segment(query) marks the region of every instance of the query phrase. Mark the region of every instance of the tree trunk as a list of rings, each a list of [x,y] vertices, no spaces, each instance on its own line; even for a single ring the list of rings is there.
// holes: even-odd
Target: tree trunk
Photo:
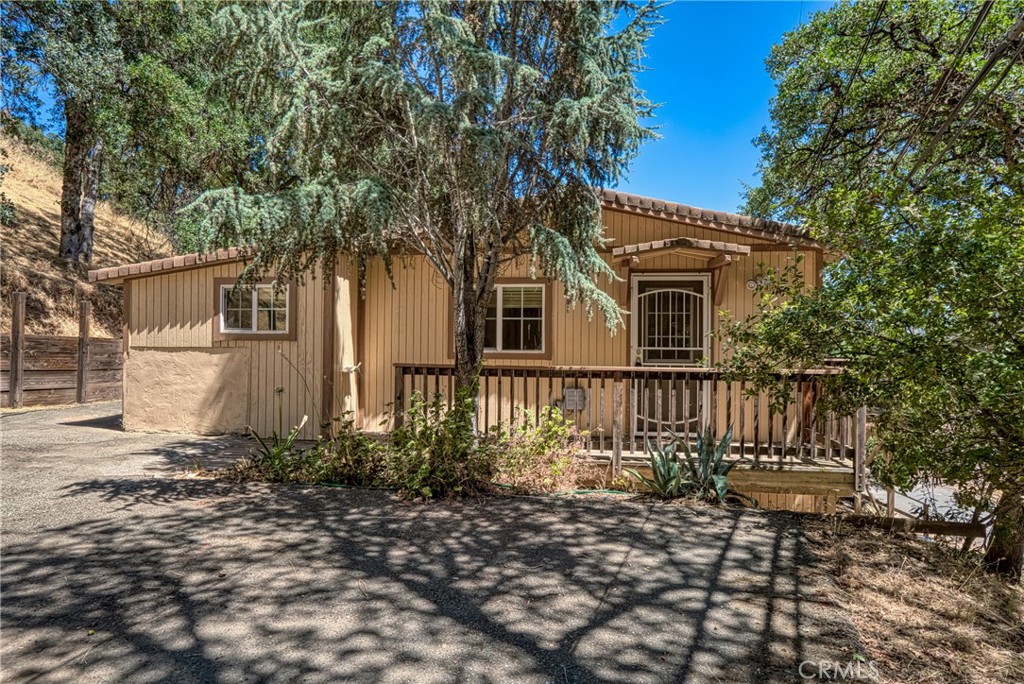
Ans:
[[[1003,492],[993,514],[993,531],[984,560],[991,570],[1020,581],[1024,559],[1024,497],[1018,492]]]
[[[98,137],[91,151],[87,174],[85,180],[80,215],[80,231],[79,254],[81,261],[91,265],[93,253],[95,212],[98,196],[103,146],[103,140]]]
[[[478,382],[483,360],[484,340],[486,317],[486,295],[481,302],[477,290],[479,284],[476,278],[476,249],[468,230],[456,230],[455,250],[457,266],[453,275],[452,289],[454,313],[453,317],[455,356],[455,389],[457,398],[463,398],[468,394],[472,399],[473,406],[468,419],[473,431],[477,433],[479,406]]]
[[[66,123],[61,210],[61,231],[59,249],[59,256],[67,262],[78,263],[82,247],[82,235],[81,212],[83,185],[83,172],[88,165],[89,141],[89,132],[86,118],[78,105],[72,98],[65,103],[65,115]]]
[[[478,305],[475,289],[469,278],[456,278],[453,294],[455,353],[455,389],[457,398],[469,393],[473,398],[475,410],[478,399],[476,390],[478,386],[479,374],[483,359],[485,320],[485,310]],[[473,425],[476,429],[476,411],[473,410]]]

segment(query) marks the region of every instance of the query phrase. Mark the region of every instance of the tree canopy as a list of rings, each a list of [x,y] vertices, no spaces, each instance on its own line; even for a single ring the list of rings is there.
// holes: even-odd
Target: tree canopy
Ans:
[[[643,124],[654,108],[635,84],[646,40],[659,20],[653,4],[585,2],[548,3],[410,2],[380,4],[300,2],[227,6],[219,18],[229,45],[222,67],[232,93],[252,107],[270,104],[269,119],[275,123],[262,145],[272,190],[251,194],[234,185],[206,193],[194,206],[209,243],[246,245],[252,252],[254,273],[272,268],[284,278],[332,265],[341,250],[364,264],[373,257],[389,263],[394,250],[423,254],[447,283],[453,293],[457,376],[462,387],[472,383],[483,354],[486,307],[498,277],[512,260],[528,259],[532,271],[562,280],[570,305],[579,302],[602,313],[611,326],[620,323],[619,307],[596,283],[615,276],[597,251],[603,236],[595,188],[615,184],[652,131]]]
[[[4,54],[3,107],[6,116],[35,124],[41,119],[51,95],[53,113],[64,123],[63,175],[60,256],[71,262],[91,261],[94,209],[100,194],[113,197],[124,209],[145,217],[151,224],[168,229],[171,215],[209,185],[237,180],[246,168],[253,127],[237,117],[210,87],[212,58],[217,42],[211,20],[216,6],[211,2],[178,3],[165,0],[146,2],[6,2],[0,25],[0,45]]]
[[[934,475],[959,485],[963,503],[987,506],[993,493],[999,502],[990,560],[1002,569],[1019,573],[1024,542],[1024,261],[1024,24],[1022,3],[845,3],[818,15],[774,48],[767,65],[779,89],[771,107],[771,125],[756,141],[762,151],[761,186],[749,190],[747,209],[754,214],[805,223],[834,250],[820,289],[809,293],[776,276],[766,290],[758,317],[726,327],[736,368],[803,367],[836,356],[846,359],[848,372],[840,393],[848,402],[866,402],[877,409],[875,438],[884,451],[872,466],[881,481],[905,488]]]

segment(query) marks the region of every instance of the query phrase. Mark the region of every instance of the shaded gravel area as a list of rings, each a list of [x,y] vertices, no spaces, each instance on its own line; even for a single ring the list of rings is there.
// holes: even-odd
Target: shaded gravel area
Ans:
[[[1,667],[4,682],[798,682],[802,660],[847,660],[857,648],[850,623],[830,600],[798,519],[785,515],[654,504],[610,497],[492,498],[428,505],[404,503],[385,492],[245,484],[173,477],[199,459],[206,467],[224,464],[244,451],[236,440],[120,433],[116,404],[9,414],[0,416],[2,529]]]

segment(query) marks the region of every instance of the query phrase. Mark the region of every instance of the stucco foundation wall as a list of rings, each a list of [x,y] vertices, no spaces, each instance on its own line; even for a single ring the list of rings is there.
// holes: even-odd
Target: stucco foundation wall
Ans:
[[[244,347],[224,349],[133,349],[125,359],[124,374],[125,387],[123,413],[124,429],[132,431],[166,431],[202,434],[219,434],[244,431],[248,422],[250,351]]]
[[[351,406],[349,376],[339,370],[355,363],[350,358],[342,363],[335,349],[352,337],[351,322],[331,324],[337,315],[349,315],[350,307],[335,304],[337,287],[351,298],[347,270],[327,280],[319,273],[309,275],[303,282],[291,284],[297,290],[290,319],[295,325],[296,339],[214,339],[217,279],[238,278],[245,265],[239,262],[220,263],[162,275],[143,275],[125,281],[127,358],[157,350],[177,369],[171,373],[146,359],[134,366],[138,381],[134,386],[126,382],[124,390],[126,413],[135,413],[132,404],[148,409],[164,398],[149,396],[156,391],[174,397],[174,419],[156,416],[126,418],[126,430],[183,430],[207,433],[243,430],[250,424],[258,434],[284,433],[307,417],[300,439],[315,439],[323,419]],[[230,364],[213,352],[234,352],[238,354]],[[178,400],[204,407],[193,412],[188,406],[177,406]],[[237,363],[246,365],[241,377]]]

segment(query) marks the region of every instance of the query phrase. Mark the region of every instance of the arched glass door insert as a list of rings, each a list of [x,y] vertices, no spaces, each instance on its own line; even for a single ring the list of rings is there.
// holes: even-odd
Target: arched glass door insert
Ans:
[[[710,276],[706,274],[639,274],[632,277],[631,329],[632,357],[634,365],[645,367],[705,367],[710,359]],[[706,394],[705,383],[688,382],[684,380],[650,379],[634,383],[632,401],[636,418],[636,429],[639,434],[654,435],[666,430],[678,433],[691,433],[697,430],[700,403]]]

